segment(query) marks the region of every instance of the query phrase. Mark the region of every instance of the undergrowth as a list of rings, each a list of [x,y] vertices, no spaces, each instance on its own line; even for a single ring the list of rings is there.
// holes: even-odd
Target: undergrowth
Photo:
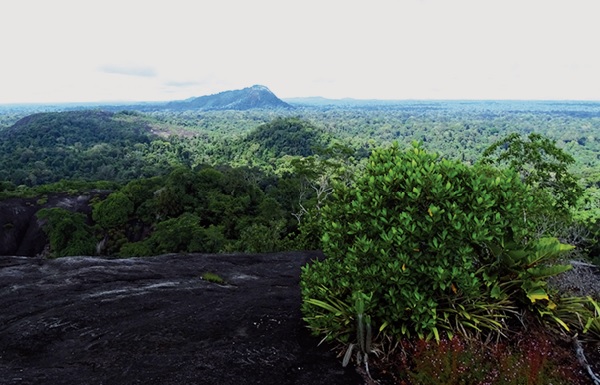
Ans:
[[[440,342],[420,340],[409,341],[405,340],[399,344],[395,352],[377,362],[375,377],[379,379],[381,384],[426,385],[583,385],[591,383],[578,363],[568,342],[555,339],[539,331],[525,335],[517,335],[507,342],[486,344],[476,340],[467,341],[458,337],[451,340],[444,338]]]

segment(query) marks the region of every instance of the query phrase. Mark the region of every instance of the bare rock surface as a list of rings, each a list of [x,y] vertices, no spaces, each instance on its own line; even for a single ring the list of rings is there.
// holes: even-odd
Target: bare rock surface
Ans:
[[[166,255],[147,258],[115,259],[72,257],[52,260],[27,257],[0,256],[0,384],[221,384],[361,384],[362,380],[353,369],[344,369],[328,347],[317,345],[319,340],[309,334],[301,318],[299,281],[300,267],[320,254],[305,252],[252,255]],[[216,273],[226,281],[224,285],[201,279],[204,272]]]

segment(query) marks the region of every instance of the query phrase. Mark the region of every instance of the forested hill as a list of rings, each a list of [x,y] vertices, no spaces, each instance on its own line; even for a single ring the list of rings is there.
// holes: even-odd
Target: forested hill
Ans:
[[[317,132],[316,128],[307,122],[296,118],[289,118],[287,119],[279,118],[271,122],[258,127],[247,135],[243,140],[243,147],[248,148],[254,147],[263,154],[263,158],[281,157],[285,155],[298,156],[308,156],[313,155],[316,148],[324,146],[324,138],[322,133]]]
[[[35,185],[57,181],[62,179],[109,180],[125,180],[138,175],[127,175],[133,170],[142,170],[142,174],[155,175],[161,166],[147,164],[143,160],[143,154],[154,138],[158,138],[163,128],[149,119],[138,114],[125,112],[117,114],[103,111],[87,110],[36,114],[25,117],[12,126],[0,131],[0,180],[10,181],[16,185]]]
[[[332,140],[331,136],[318,130],[308,121],[292,117],[275,119],[270,122],[256,125],[246,132],[238,128],[233,135],[221,135],[188,127],[186,121],[157,118],[136,112],[124,111],[117,113],[94,110],[42,113],[25,117],[10,127],[0,130],[0,182],[13,187],[21,185],[34,186],[66,180],[95,181],[103,180],[121,183],[134,179],[168,174],[173,168],[181,166],[195,168],[205,165],[231,165],[256,167],[274,172],[280,159],[286,157],[303,157],[313,155],[316,150],[326,148]]]
[[[55,140],[57,144],[69,146],[79,142],[84,146],[102,142],[109,142],[125,140],[142,141],[147,138],[147,134],[151,132],[151,127],[146,124],[141,125],[124,119],[120,116],[109,112],[93,110],[86,111],[73,111],[58,113],[39,113],[28,116],[20,120],[5,131],[4,138],[13,139],[24,145],[45,145],[47,141]]]

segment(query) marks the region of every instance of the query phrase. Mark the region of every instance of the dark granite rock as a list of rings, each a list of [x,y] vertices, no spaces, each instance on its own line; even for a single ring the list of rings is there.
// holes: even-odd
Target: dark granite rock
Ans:
[[[0,202],[0,255],[36,256],[42,253],[48,244],[48,238],[42,228],[42,222],[36,217],[36,213],[43,208],[59,207],[72,211],[82,213],[90,217],[92,209],[89,201],[94,197],[104,197],[109,193],[104,190],[83,195],[73,195],[58,193],[48,195],[41,199],[35,198],[10,198]]]
[[[35,255],[35,253],[31,254],[23,254],[21,248],[25,246],[23,241],[28,233],[30,235],[35,232],[34,228],[38,227],[36,221],[35,214],[38,210],[34,199],[26,199],[14,198],[0,202],[0,255]],[[30,245],[35,242],[28,241]],[[42,246],[40,251],[44,248]]]
[[[109,259],[85,257],[72,257],[53,260],[21,257],[0,257],[0,384],[221,384],[361,384],[363,379],[352,369],[343,369],[340,362],[327,347],[317,345],[319,340],[309,334],[301,319],[299,281],[300,267],[319,254],[300,252],[254,255],[167,255],[141,259]],[[217,273],[227,284],[212,283],[202,278],[204,272]]]

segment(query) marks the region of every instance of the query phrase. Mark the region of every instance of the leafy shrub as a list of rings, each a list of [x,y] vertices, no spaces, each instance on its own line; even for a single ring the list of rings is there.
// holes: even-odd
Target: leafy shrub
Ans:
[[[579,224],[578,228],[582,234],[579,237],[581,242],[588,253],[588,257],[593,264],[600,266],[600,242],[597,241],[600,240],[600,189],[592,186],[587,188],[582,195],[578,203],[577,209],[573,213],[573,218],[576,223]]]
[[[488,289],[482,278],[481,266],[495,262],[487,244],[503,245],[508,240],[522,240],[528,233],[527,215],[534,200],[516,174],[510,171],[501,172],[482,166],[471,166],[440,158],[417,146],[403,152],[395,143],[392,147],[375,151],[368,162],[366,170],[353,187],[339,187],[323,210],[323,249],[328,258],[303,267],[301,285],[304,301],[302,309],[309,326],[316,331],[328,330],[328,338],[347,342],[352,336],[353,330],[341,329],[336,313],[314,304],[309,299],[330,303],[339,301],[352,304],[358,292],[365,296],[365,311],[379,328],[395,336],[410,335],[439,339],[439,326],[448,329],[448,334],[452,335],[453,318],[470,317],[465,310],[456,308],[460,302],[474,311]],[[463,324],[477,329],[483,326],[465,320]],[[500,325],[493,318],[488,323],[490,329]]]
[[[225,237],[223,233],[223,226],[217,226],[211,225],[207,228],[203,228],[202,231],[201,244],[201,248],[195,251],[210,253],[216,253],[221,252],[227,247],[228,241]]]
[[[121,192],[117,191],[112,193],[104,200],[95,204],[93,207],[93,220],[104,229],[108,229],[124,225],[134,211],[134,203],[130,200],[128,196]]]
[[[200,218],[193,214],[185,213],[179,217],[166,220],[157,224],[155,230],[147,241],[151,244],[154,252],[158,254],[173,252],[193,252],[202,250],[201,242],[203,237],[203,230],[200,225]]]
[[[523,181],[534,189],[537,194],[548,193],[550,200],[546,206],[554,208],[555,212],[563,212],[568,211],[569,207],[574,207],[582,194],[582,188],[578,185],[577,180],[569,171],[569,166],[575,162],[574,158],[556,146],[555,141],[536,133],[532,133],[525,139],[515,132],[494,143],[483,152],[481,162],[488,164],[494,163],[508,166],[520,174]]]
[[[55,257],[73,256],[80,255],[94,255],[96,250],[96,240],[93,233],[93,229],[86,224],[86,216],[80,213],[72,212],[62,208],[46,208],[41,210],[37,214],[38,218],[46,221],[42,228],[48,236],[50,245],[51,255]]]
[[[259,224],[253,224],[246,227],[240,232],[240,239],[237,246],[237,249],[247,252],[256,253],[264,253],[277,251],[282,248],[281,234],[284,229],[284,225],[283,221],[273,221],[267,225]]]
[[[226,248],[227,240],[224,236],[222,227],[212,225],[207,228],[200,227],[200,219],[197,215],[189,213],[185,213],[178,217],[170,219],[157,223],[155,229],[148,238],[138,242],[124,243],[119,251],[119,256],[124,257],[137,257],[148,256],[158,254],[184,252],[203,252],[216,253]]]

